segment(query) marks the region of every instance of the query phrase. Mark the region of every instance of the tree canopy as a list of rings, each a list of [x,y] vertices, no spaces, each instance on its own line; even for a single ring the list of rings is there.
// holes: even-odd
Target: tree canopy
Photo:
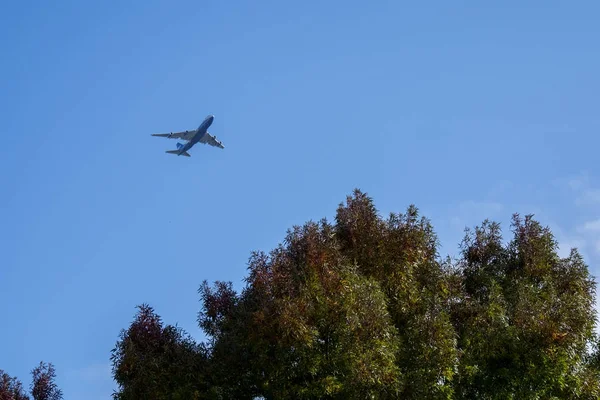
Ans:
[[[30,394],[34,400],[61,400],[63,397],[62,391],[55,382],[56,374],[54,365],[50,363],[41,362],[31,371],[32,381],[30,385]],[[22,383],[16,377],[12,377],[7,373],[0,369],[0,400],[28,400],[31,399],[24,389]]]
[[[505,242],[500,224],[488,220],[466,232],[457,261],[440,257],[438,239],[430,222],[411,204],[404,213],[392,213],[386,218],[380,217],[371,197],[356,189],[338,208],[334,221],[311,221],[289,230],[281,244],[269,252],[257,251],[251,254],[244,289],[236,293],[231,282],[200,283],[198,324],[208,337],[206,343],[196,344],[184,331],[169,325],[165,327],[152,308],[143,304],[129,329],[123,332],[112,354],[114,376],[119,386],[115,398],[295,399],[596,399],[600,397],[600,355],[595,331],[595,282],[577,249],[561,259],[553,233],[530,216],[513,215],[510,238]]]
[[[206,367],[206,353],[201,345],[197,345],[187,334],[180,329],[171,325],[163,326],[162,320],[148,304],[142,304],[135,319],[127,331],[122,332],[120,340],[112,351],[113,375],[115,380],[121,389],[113,398],[122,400],[133,399],[193,399],[202,398],[202,393],[206,392],[207,386],[203,384]]]

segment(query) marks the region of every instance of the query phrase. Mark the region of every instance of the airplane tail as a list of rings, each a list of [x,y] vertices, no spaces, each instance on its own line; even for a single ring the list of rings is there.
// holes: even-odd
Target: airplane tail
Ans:
[[[184,152],[180,154],[181,148],[185,146],[178,142],[176,144],[177,150],[172,150],[166,151],[166,153],[171,154],[179,155],[183,155],[187,157],[190,157],[190,154],[184,151]]]
[[[169,154],[180,155],[178,150],[169,150],[165,152]],[[188,152],[184,152],[180,154],[187,157],[191,157],[191,156]]]

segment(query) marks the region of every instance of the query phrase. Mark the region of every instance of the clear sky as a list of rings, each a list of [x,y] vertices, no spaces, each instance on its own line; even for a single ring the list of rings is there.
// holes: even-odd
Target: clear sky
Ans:
[[[505,1],[492,5],[481,2],[232,1],[3,2],[0,8],[0,116],[2,140],[0,159],[0,298],[2,309],[0,336],[0,367],[29,385],[31,369],[41,360],[54,362],[65,399],[107,399],[112,391],[109,357],[120,330],[130,324],[137,304],[149,302],[167,323],[177,323],[198,339],[204,337],[195,322],[199,306],[197,290],[202,280],[232,280],[240,289],[250,251],[274,248],[292,225],[333,216],[337,206],[355,187],[370,193],[381,213],[402,212],[413,202],[431,219],[443,243],[442,254],[455,252],[464,230],[488,217],[506,224],[513,212],[531,213],[554,230],[564,250],[577,245],[596,275],[600,259],[599,79],[600,4],[590,1]],[[177,141],[150,137],[151,133],[193,129],[211,112],[216,118],[210,132],[224,142],[225,150],[197,144],[190,159],[165,154]]]

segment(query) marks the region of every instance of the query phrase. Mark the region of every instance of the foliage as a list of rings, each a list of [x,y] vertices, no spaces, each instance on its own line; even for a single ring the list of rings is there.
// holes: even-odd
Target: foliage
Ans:
[[[56,373],[54,365],[51,363],[40,362],[31,372],[32,376],[32,381],[30,385],[30,392],[33,400],[61,400],[63,397],[62,392],[55,383]],[[21,382],[16,377],[11,377],[0,369],[0,400],[29,400],[29,397],[24,390]]]
[[[200,321],[202,328],[216,322],[217,327],[206,331],[219,333],[213,338],[215,359],[233,360],[222,365],[238,365],[242,370],[230,371],[230,378],[224,380],[222,389],[226,397],[262,395],[267,398],[367,398],[375,395],[394,392],[399,373],[394,361],[394,352],[397,334],[386,309],[385,297],[378,283],[374,280],[360,275],[357,270],[333,245],[334,235],[333,227],[323,220],[320,224],[309,223],[288,233],[286,243],[269,254],[255,253],[250,260],[250,274],[246,290],[234,301],[222,301],[231,298],[230,292],[221,285],[213,292],[205,282],[201,289],[204,301]],[[246,376],[248,387],[230,388],[235,376]],[[231,342],[243,345],[243,351],[231,346]]]
[[[487,221],[473,232],[468,231],[463,244],[461,262],[465,288],[461,305],[455,309],[454,320],[459,336],[459,348],[462,354],[456,388],[458,398],[580,398],[593,389],[585,382],[588,377],[586,347],[593,339],[593,328],[595,323],[594,296],[594,283],[579,253],[574,249],[569,257],[561,259],[557,254],[557,244],[549,229],[543,227],[529,215],[524,219],[515,214],[512,224],[513,237],[508,245],[503,246],[499,225]]]
[[[129,329],[121,332],[120,340],[112,351],[111,359],[113,366],[113,375],[120,389],[112,396],[116,399],[197,399],[203,398],[207,388],[204,384],[204,366],[206,362],[206,354],[202,346],[198,346],[188,335],[176,327],[169,325],[163,327],[162,320],[149,305],[144,304],[138,307],[139,311]]]
[[[511,239],[505,244],[499,224],[487,220],[473,230],[467,229],[458,260],[442,259],[438,253],[438,240],[429,220],[419,215],[417,207],[409,206],[404,214],[391,213],[386,219],[379,216],[371,198],[357,190],[338,207],[334,223],[309,221],[288,231],[284,241],[270,252],[252,252],[244,288],[237,294],[231,282],[201,283],[199,290],[201,305],[197,322],[207,336],[207,344],[197,345],[172,327],[163,328],[159,317],[145,304],[113,352],[114,375],[121,388],[114,398],[127,398],[296,399],[425,399],[591,399],[600,397],[600,351],[593,330],[596,321],[595,284],[581,255],[574,249],[567,258],[559,257],[553,233],[530,216],[513,215]]]
[[[437,238],[429,221],[419,216],[416,206],[409,206],[405,214],[391,214],[386,221],[379,218],[371,198],[356,189],[354,196],[346,198],[346,204],[338,207],[336,218],[336,234],[343,252],[359,266],[362,274],[376,279],[383,288],[392,320],[399,334],[395,358],[404,378],[401,382],[400,397],[408,399],[441,399],[451,397],[452,389],[449,383],[453,375],[453,367],[456,362],[455,333],[444,305],[450,300],[449,281],[437,260]]]
[[[22,384],[16,377],[12,377],[2,370],[0,370],[0,400],[29,400],[29,396],[25,392],[23,389]]]
[[[56,376],[55,369],[52,363],[39,362],[41,363],[31,371],[33,377],[30,389],[32,396],[34,400],[60,400],[63,398],[61,390],[57,386],[54,380]]]

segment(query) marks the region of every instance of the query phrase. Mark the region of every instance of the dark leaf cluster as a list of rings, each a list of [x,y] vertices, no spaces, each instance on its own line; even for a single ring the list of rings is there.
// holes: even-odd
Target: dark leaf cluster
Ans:
[[[54,365],[50,363],[41,362],[31,371],[32,381],[30,385],[30,393],[33,400],[61,400],[63,396],[62,392],[55,383],[56,373]],[[22,383],[16,377],[12,377],[0,369],[0,400],[29,400],[30,398],[23,388]]]

